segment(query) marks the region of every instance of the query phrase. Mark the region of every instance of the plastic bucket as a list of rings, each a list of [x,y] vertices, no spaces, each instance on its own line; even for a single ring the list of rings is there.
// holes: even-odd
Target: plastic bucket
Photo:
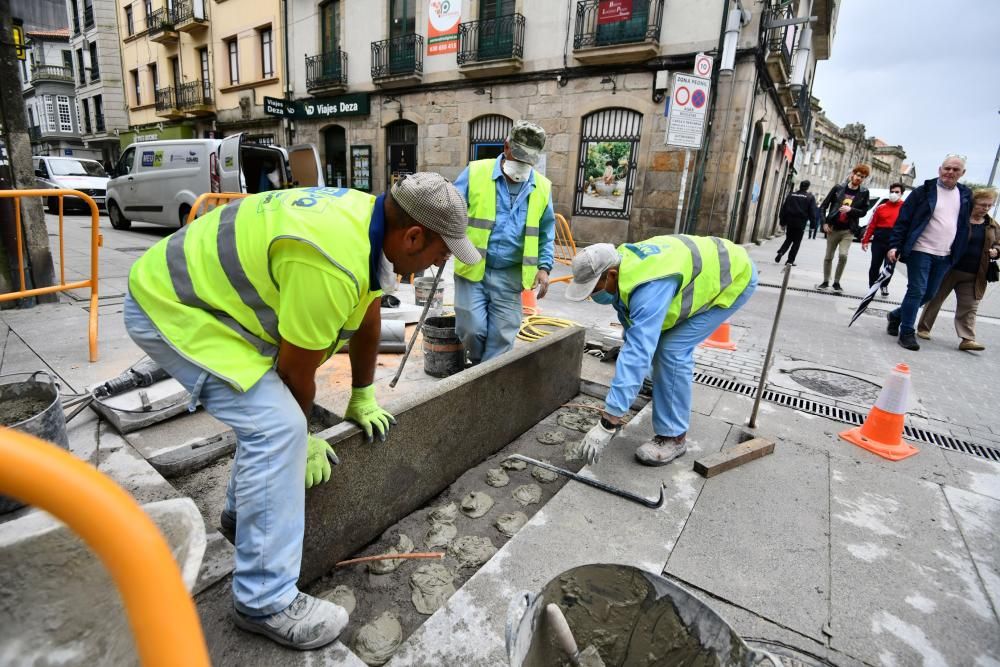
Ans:
[[[0,377],[0,425],[36,436],[68,450],[69,446],[64,412],[61,405],[58,386],[47,373],[40,371],[29,375],[28,379],[23,381],[12,381],[10,376]],[[12,511],[25,505],[19,501],[0,494],[0,514]]]
[[[561,608],[580,652],[596,650],[606,667],[645,667],[653,665],[727,665],[752,667],[781,667],[781,661],[766,652],[750,648],[713,609],[677,585],[658,575],[627,565],[594,564],[573,568],[553,578],[538,594],[522,593],[512,602],[508,611],[506,640],[509,665],[513,667],[537,667],[566,664],[567,658],[555,641],[545,613],[546,604],[553,603]]]
[[[437,288],[431,293],[434,282],[434,277],[421,277],[414,280],[415,300],[415,304],[419,306],[424,306],[429,299],[431,303],[430,309],[440,309],[443,304],[444,287],[443,282],[439,282]]]
[[[465,359],[465,354],[463,346],[455,331],[455,317],[450,315],[445,317],[430,317],[426,319],[422,329],[423,337],[424,367],[426,373],[434,377],[444,378],[454,374],[464,369]]]

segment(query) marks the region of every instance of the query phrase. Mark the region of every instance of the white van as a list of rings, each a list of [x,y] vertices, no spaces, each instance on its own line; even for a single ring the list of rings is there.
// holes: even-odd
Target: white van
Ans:
[[[866,230],[867,226],[870,222],[878,205],[887,201],[890,193],[889,189],[877,188],[871,188],[869,191],[869,207],[868,211],[863,217],[859,219],[858,224],[855,229],[855,241],[860,242]],[[904,188],[902,196],[904,202],[912,190]]]
[[[243,133],[222,139],[165,140],[130,144],[121,155],[107,188],[107,207],[112,226],[116,229],[129,229],[132,220],[170,226],[183,226],[196,198],[207,192],[241,192],[254,193],[271,189],[325,185],[316,148],[311,143],[287,148],[242,143]]]
[[[105,194],[109,178],[101,164],[93,160],[70,157],[33,156],[33,166],[36,179],[36,189],[70,189],[77,190],[91,196],[99,208],[103,208],[105,204]],[[89,211],[89,207],[79,198],[71,197],[63,197],[63,210],[82,209]],[[46,201],[48,212],[55,214],[59,211],[58,197],[49,197]]]

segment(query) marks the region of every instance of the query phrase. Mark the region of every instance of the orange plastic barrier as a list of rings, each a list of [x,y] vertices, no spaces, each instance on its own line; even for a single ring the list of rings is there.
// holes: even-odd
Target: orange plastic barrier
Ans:
[[[556,214],[555,238],[554,243],[554,260],[559,263],[566,265],[570,265],[577,252],[577,250],[568,221],[560,214]],[[572,280],[572,275],[550,278],[550,283],[561,282],[568,282]]]
[[[219,193],[209,192],[198,196],[194,202],[189,212],[186,224],[190,224],[194,220],[202,214],[199,212],[201,208],[210,206],[214,207],[220,205],[221,203],[243,198],[249,196],[247,193]]]
[[[97,206],[91,197],[77,190],[65,189],[31,189],[27,190],[0,190],[0,198],[13,199],[16,234],[19,287],[18,291],[0,294],[0,302],[76,289],[91,288],[89,327],[89,362],[95,362],[98,357],[97,341],[98,327],[98,249],[102,242],[99,230],[99,214]],[[24,255],[24,244],[21,220],[21,197],[58,198],[59,204],[59,262],[60,284],[26,290],[26,283]],[[65,277],[64,196],[72,196],[80,199],[89,205],[91,216],[91,274],[89,279],[67,283]]]
[[[147,667],[210,666],[207,649],[194,603],[184,586],[180,571],[157,527],[129,495],[109,478],[60,448],[32,436],[0,427],[0,488],[4,493],[48,512],[68,525],[100,557],[120,592],[135,638],[141,662]]]

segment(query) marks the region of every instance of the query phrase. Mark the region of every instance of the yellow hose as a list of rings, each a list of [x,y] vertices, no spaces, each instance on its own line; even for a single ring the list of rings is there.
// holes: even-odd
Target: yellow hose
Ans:
[[[517,338],[520,340],[531,342],[537,341],[553,332],[549,330],[544,330],[537,327],[568,328],[574,326],[578,326],[578,324],[570,320],[543,316],[533,314],[523,319]]]

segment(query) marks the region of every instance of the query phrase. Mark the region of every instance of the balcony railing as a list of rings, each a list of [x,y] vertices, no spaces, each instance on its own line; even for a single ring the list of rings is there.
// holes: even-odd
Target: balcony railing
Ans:
[[[41,127],[37,126],[30,127],[28,132],[29,136],[30,143],[38,143],[41,139]]]
[[[802,86],[797,97],[796,101],[800,122],[803,131],[803,135],[807,141],[811,133],[811,95],[808,87]]]
[[[372,53],[372,65],[371,72],[373,80],[386,79],[391,77],[422,74],[423,48],[423,36],[415,34],[409,34],[398,37],[371,43]]]
[[[340,49],[305,58],[307,90],[347,86],[348,54]]]
[[[170,11],[166,8],[161,8],[156,10],[151,14],[146,17],[146,28],[148,33],[151,37],[156,34],[166,31],[173,30],[174,24],[174,20]]]
[[[577,5],[574,49],[659,41],[663,11],[664,0],[633,0],[629,15],[612,21],[601,13],[603,2],[599,0],[581,0]]]
[[[101,113],[95,113],[95,126],[96,132],[105,132],[106,128],[104,115]]]
[[[94,18],[94,13],[93,6],[89,4],[85,4],[84,9],[84,28],[87,29],[94,27],[95,23]]]
[[[197,80],[182,84],[176,89],[176,98],[177,108],[182,110],[189,111],[197,109],[201,107],[210,106],[213,104],[211,85],[209,81]]]
[[[797,26],[793,25],[775,27],[768,30],[766,40],[768,51],[768,56],[776,56],[783,61],[786,72],[790,72],[792,55],[794,51]],[[775,6],[768,10],[765,16],[766,23],[796,18],[790,3],[788,4]]]
[[[194,4],[193,0],[175,0],[173,8],[173,24],[179,30],[187,32],[199,29],[206,26],[207,22],[205,17],[196,17],[194,11]]]
[[[459,27],[459,50],[457,56],[457,65],[495,60],[521,58],[523,54],[525,27],[525,19],[522,14],[514,14],[488,19],[463,23]]]
[[[73,72],[71,68],[57,65],[53,65],[35,64],[32,69],[31,84],[44,80],[73,82]]]
[[[174,87],[167,87],[161,88],[155,90],[155,108],[157,112],[165,112],[177,109]]]

